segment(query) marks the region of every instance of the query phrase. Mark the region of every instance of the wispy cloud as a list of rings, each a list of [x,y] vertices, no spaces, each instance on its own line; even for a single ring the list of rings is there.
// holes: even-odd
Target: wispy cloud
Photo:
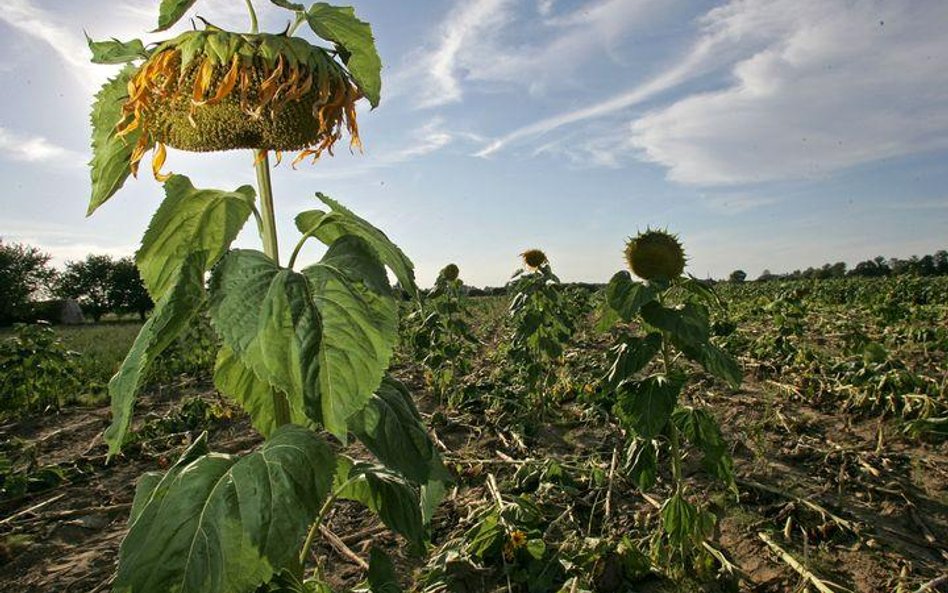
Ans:
[[[0,154],[11,160],[34,163],[41,162],[68,167],[81,167],[87,159],[86,155],[63,147],[51,142],[42,136],[28,136],[15,133],[0,126]]]
[[[83,40],[81,32],[78,27],[72,28],[60,23],[56,15],[41,8],[29,0],[7,0],[0,11],[0,20],[21,33],[47,44],[72,69],[78,69],[82,73],[77,76],[92,88],[100,77],[90,79],[87,75],[95,69],[89,61],[89,50]]]
[[[405,93],[409,87],[425,89],[421,96],[413,96],[416,107],[431,108],[461,101],[469,88],[490,89],[501,87],[541,94],[550,88],[570,86],[574,79],[569,74],[582,65],[604,54],[616,60],[608,51],[613,43],[677,2],[656,3],[643,0],[597,0],[575,10],[558,13],[554,1],[539,0],[534,11],[524,10],[522,4],[507,0],[472,0],[457,2],[430,40],[411,52],[390,79],[389,89],[397,94]]]
[[[506,22],[510,17],[511,0],[472,0],[459,2],[440,25],[434,42],[411,52],[406,61],[407,65],[392,76],[392,89],[395,93],[419,79],[426,80],[424,85],[412,85],[425,89],[424,93],[415,99],[418,107],[432,107],[459,101],[463,94],[460,80],[463,57],[470,48],[482,43]]]
[[[499,138],[495,139],[475,154],[480,157],[487,157],[518,141],[541,136],[567,126],[611,115],[649,100],[706,71],[721,58],[713,51],[718,42],[716,38],[709,38],[698,43],[680,60],[664,72],[622,93],[584,107],[564,112],[521,127]]]
[[[730,185],[784,179],[815,179],[859,163],[948,147],[948,72],[937,57],[948,54],[948,40],[941,25],[948,20],[948,3],[863,3],[780,0],[733,2],[706,15],[706,28],[739,50],[739,57],[731,63],[729,84],[720,90],[687,95],[636,120],[632,126],[632,143],[646,159],[666,167],[669,179],[691,185]],[[749,36],[758,40],[758,46],[746,46],[743,41]]]

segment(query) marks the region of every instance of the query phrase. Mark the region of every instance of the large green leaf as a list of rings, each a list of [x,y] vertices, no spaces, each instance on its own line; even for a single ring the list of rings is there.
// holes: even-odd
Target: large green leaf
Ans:
[[[643,337],[627,336],[618,344],[610,350],[615,358],[606,377],[608,384],[614,389],[623,381],[631,378],[645,367],[660,351],[662,343],[661,334],[654,332]]]
[[[425,530],[418,490],[401,476],[381,466],[365,463],[354,464],[345,458],[339,458],[336,480],[334,488],[340,498],[359,502],[378,515],[384,524],[407,540],[413,552],[419,553],[424,550]]]
[[[737,361],[727,352],[710,343],[700,349],[699,357],[695,359],[698,362],[710,373],[726,381],[734,389],[740,388],[743,378],[743,373]]]
[[[681,492],[677,492],[662,505],[661,512],[663,528],[667,535],[671,545],[681,548],[685,548],[698,545],[701,541],[710,535],[714,528],[715,518],[712,514],[700,510],[684,498]]]
[[[196,0],[162,0],[160,7],[157,32],[166,30],[174,25],[192,7]]]
[[[232,192],[209,189],[196,189],[187,177],[175,174],[164,185],[166,197],[152,218],[136,256],[136,261],[143,280],[153,299],[157,300],[170,288],[172,279],[183,262],[192,251],[204,251],[207,255],[207,260],[203,265],[205,270],[210,269],[227,250],[252,213],[255,191],[251,186],[243,186]]]
[[[128,83],[135,71],[135,67],[127,66],[115,77],[105,84],[96,96],[91,115],[92,135],[92,159],[90,163],[92,192],[87,212],[89,216],[120,189],[131,174],[130,163],[132,153],[141,136],[140,130],[135,130],[121,138],[116,136],[116,128],[122,117],[122,106],[128,95]]]
[[[331,198],[318,192],[315,196],[330,207],[332,211],[328,213],[320,210],[313,210],[300,213],[296,218],[296,226],[302,233],[314,236],[327,245],[333,244],[336,240],[345,235],[355,235],[364,240],[376,254],[379,260],[393,271],[402,288],[414,296],[418,296],[418,289],[414,277],[413,264],[401,250],[384,233]]]
[[[628,474],[641,491],[645,491],[654,485],[657,477],[658,465],[656,441],[639,438],[634,438],[627,449],[626,462]]]
[[[320,262],[302,271],[309,281],[322,321],[322,343],[319,353],[319,365],[323,370],[319,375],[320,400],[318,409],[307,411],[311,417],[320,417],[325,428],[344,441],[347,433],[347,419],[363,408],[379,385],[391,358],[397,337],[398,312],[396,302],[391,295],[382,296],[366,287],[384,278],[384,270],[367,243],[357,236],[347,235],[335,241]]]
[[[336,7],[323,2],[317,2],[311,6],[306,14],[308,23],[316,35],[335,44],[340,51],[341,56],[355,82],[374,108],[379,104],[381,88],[381,70],[382,64],[376,48],[371,26],[357,18],[352,7]]]
[[[703,453],[702,463],[709,473],[729,486],[732,491],[737,495],[732,459],[717,422],[707,411],[690,407],[683,406],[676,409],[672,417],[674,423],[684,438]]]
[[[370,593],[402,593],[403,589],[399,586],[394,565],[389,557],[379,548],[373,546],[371,549],[369,567],[367,575],[367,579]]]
[[[93,40],[87,35],[86,37],[88,45],[93,55],[92,62],[99,64],[124,64],[147,56],[143,42],[137,38],[126,43],[114,38],[110,40],[98,42]]]
[[[400,473],[417,484],[426,484],[430,481],[451,480],[447,472],[407,389],[399,382],[391,378],[386,378],[364,408],[354,415],[349,422],[350,429],[369,450],[387,467]]]
[[[622,271],[615,274],[606,287],[606,298],[609,306],[621,316],[627,322],[633,320],[641,307],[647,303],[654,300],[658,295],[658,289],[650,284],[633,281],[628,271]]]
[[[674,340],[689,347],[697,349],[707,344],[710,335],[709,314],[705,306],[692,302],[673,308],[664,307],[657,302],[653,301],[644,305],[641,310],[642,318],[655,328],[668,332]]]
[[[308,528],[329,491],[336,464],[329,447],[310,430],[289,425],[281,428],[257,451],[242,458],[212,453],[174,466],[151,491],[140,490],[139,495],[148,497],[133,504],[140,510],[121,546],[118,571],[114,586],[116,593],[249,593],[283,569],[296,566],[298,551]]]
[[[142,327],[133,345],[115,376],[110,380],[109,385],[113,420],[111,426],[105,431],[104,438],[109,445],[110,455],[118,452],[123,444],[131,419],[136,396],[155,358],[181,333],[186,330],[204,299],[204,270],[202,265],[207,255],[196,251],[185,261],[176,274],[173,285],[155,304],[154,311]]]
[[[617,394],[617,410],[624,423],[643,439],[653,439],[660,434],[669,420],[676,404],[681,385],[679,381],[670,379],[663,375],[652,375],[640,381],[622,383]]]
[[[267,382],[260,379],[228,346],[224,345],[219,350],[214,373],[214,381],[218,390],[235,400],[248,414],[254,427],[267,438],[277,427],[273,396],[283,393],[278,391]],[[310,423],[298,401],[293,403],[298,405],[290,407],[290,418],[292,423],[305,426]]]
[[[291,270],[281,268],[263,253],[251,250],[233,250],[223,257],[212,275],[210,298],[211,322],[224,342],[259,379],[286,395],[291,409],[319,409],[319,350],[322,331],[318,312],[305,277]],[[267,424],[266,418],[257,418],[254,423],[262,426]]]

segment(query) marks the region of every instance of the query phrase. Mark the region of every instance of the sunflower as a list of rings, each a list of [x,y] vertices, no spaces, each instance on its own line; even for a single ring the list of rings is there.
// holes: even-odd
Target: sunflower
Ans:
[[[319,158],[324,151],[330,153],[346,129],[351,137],[350,146],[361,150],[355,107],[362,94],[347,71],[325,49],[314,46],[300,38],[260,33],[242,34],[213,29],[187,32],[158,46],[134,74],[128,85],[128,96],[122,107],[122,117],[115,130],[121,138],[139,129],[142,133],[131,157],[131,169],[136,175],[142,156],[154,144],[153,170],[158,178],[166,156],[166,146],[193,152],[251,149],[276,152],[279,162],[283,151],[300,151],[293,165],[308,157]]]
[[[440,275],[442,278],[448,281],[454,281],[458,279],[459,275],[459,269],[457,265],[453,263],[450,263],[441,270]]]
[[[538,249],[529,249],[521,254],[525,265],[529,268],[534,270],[539,268],[548,261],[546,254],[542,251]]]
[[[624,251],[627,262],[631,270],[638,276],[646,280],[660,280],[669,281],[679,277],[683,273],[685,265],[685,255],[682,246],[676,236],[665,231],[648,229],[629,240]]]

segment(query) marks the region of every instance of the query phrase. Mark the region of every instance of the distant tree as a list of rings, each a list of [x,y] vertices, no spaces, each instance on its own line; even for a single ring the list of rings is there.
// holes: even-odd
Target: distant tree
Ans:
[[[756,280],[762,282],[771,281],[777,279],[778,277],[772,273],[769,269],[764,269],[760,275]]]
[[[26,315],[29,303],[38,296],[47,291],[55,276],[55,271],[48,266],[51,256],[34,247],[19,243],[4,243],[0,238],[0,325],[6,325],[22,319]]]
[[[125,257],[114,262],[109,283],[107,298],[110,309],[115,312],[128,313],[137,313],[143,321],[147,312],[153,308],[154,304],[144,285],[137,267],[131,257]]]
[[[747,273],[744,271],[739,269],[733,271],[729,276],[729,281],[735,283],[743,283],[747,277]]]
[[[917,266],[917,274],[923,276],[934,276],[936,273],[936,267],[934,257],[931,255],[926,255],[919,259]]]
[[[933,259],[937,275],[948,275],[948,251],[944,250],[934,252]]]
[[[871,260],[860,262],[847,274],[851,276],[870,277],[881,277],[889,275],[891,271],[884,257],[879,256]]]
[[[110,311],[110,292],[115,261],[109,256],[105,255],[90,255],[84,260],[67,262],[65,270],[60,274],[56,283],[55,292],[59,298],[71,298],[78,301],[84,312],[92,316],[95,321],[99,322],[104,314]]]

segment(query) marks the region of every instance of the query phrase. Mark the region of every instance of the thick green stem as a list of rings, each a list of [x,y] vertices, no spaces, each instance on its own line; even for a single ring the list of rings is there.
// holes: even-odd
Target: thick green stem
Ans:
[[[315,537],[327,514],[341,493],[353,483],[361,477],[361,473],[357,475],[352,476],[331,493],[321,508],[307,535],[304,545],[300,552],[299,560],[301,565],[305,565],[305,561],[309,551],[312,547]],[[318,572],[318,565],[316,569]]]
[[[674,482],[675,493],[680,494],[682,480],[680,442],[678,430],[673,421],[669,421],[669,437],[672,461],[672,467]],[[667,380],[671,380],[673,369],[673,365],[672,358],[669,351],[669,336],[663,330],[661,351],[664,371]],[[664,305],[664,295],[659,295],[659,303]]]
[[[265,254],[279,265],[279,254],[271,180],[270,176],[268,152],[261,150],[255,152],[255,166],[261,204],[261,213],[263,226],[262,233],[262,239]]]
[[[257,34],[259,30],[257,15],[251,0],[245,0],[245,2],[249,12],[251,23],[251,33]]]
[[[279,266],[279,254],[272,188],[269,166],[269,160],[267,151],[255,151],[255,163],[261,206],[260,212],[261,218],[261,235],[265,254]],[[277,427],[291,423],[291,418],[289,404],[285,395],[274,390],[273,395],[274,416]]]

